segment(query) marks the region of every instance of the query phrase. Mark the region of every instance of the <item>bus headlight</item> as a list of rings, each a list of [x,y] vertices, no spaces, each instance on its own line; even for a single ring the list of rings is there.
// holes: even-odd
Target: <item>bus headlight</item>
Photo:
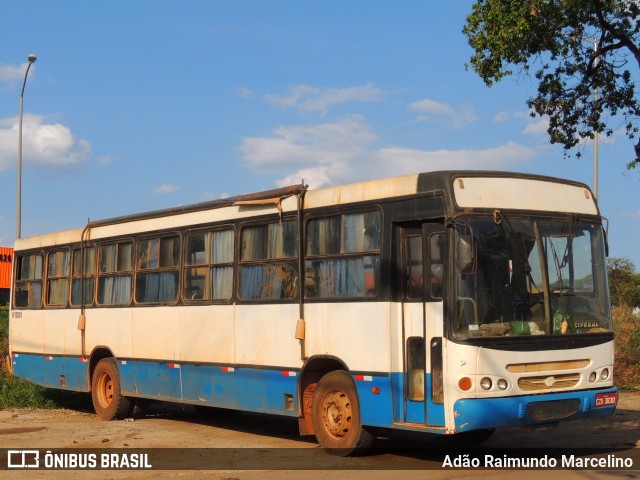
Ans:
[[[508,382],[504,379],[500,379],[497,381],[497,385],[500,390],[506,390],[508,387]]]
[[[480,386],[485,390],[490,390],[492,386],[492,382],[490,378],[486,377],[483,377],[480,382]]]
[[[589,382],[593,383],[594,382],[595,382],[597,378],[597,374],[595,371],[591,373],[588,378]]]
[[[603,381],[608,379],[610,375],[609,369],[608,368],[604,368],[601,372],[600,375],[600,379],[603,380]]]

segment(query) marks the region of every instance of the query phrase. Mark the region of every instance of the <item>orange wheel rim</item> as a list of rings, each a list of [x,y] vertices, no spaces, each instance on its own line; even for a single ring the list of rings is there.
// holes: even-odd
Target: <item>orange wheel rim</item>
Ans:
[[[98,399],[100,404],[104,409],[110,406],[113,400],[113,380],[110,374],[104,371],[100,376],[98,380],[98,386],[97,390],[98,394]]]
[[[351,402],[348,396],[343,391],[332,391],[325,396],[322,406],[322,421],[327,432],[335,438],[342,438],[347,435],[352,425],[353,415]]]

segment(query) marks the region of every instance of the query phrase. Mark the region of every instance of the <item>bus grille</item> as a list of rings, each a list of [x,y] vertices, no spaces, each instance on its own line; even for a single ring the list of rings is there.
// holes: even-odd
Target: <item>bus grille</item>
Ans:
[[[591,363],[588,359],[582,359],[580,360],[557,361],[547,362],[541,362],[517,364],[511,364],[507,365],[507,371],[514,373],[530,373],[546,371],[571,370],[585,368]]]
[[[518,386],[525,391],[536,391],[545,390],[574,387],[580,382],[580,373],[573,373],[572,374],[550,375],[531,377],[525,377],[518,379]]]

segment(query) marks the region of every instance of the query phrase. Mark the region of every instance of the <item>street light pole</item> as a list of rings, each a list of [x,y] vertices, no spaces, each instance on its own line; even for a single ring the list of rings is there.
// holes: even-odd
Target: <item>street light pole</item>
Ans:
[[[21,238],[21,188],[22,154],[22,134],[23,112],[23,96],[30,67],[37,59],[36,55],[30,54],[28,57],[28,65],[26,70],[19,101],[19,118],[18,141],[18,154],[17,177],[16,226],[16,239]]]

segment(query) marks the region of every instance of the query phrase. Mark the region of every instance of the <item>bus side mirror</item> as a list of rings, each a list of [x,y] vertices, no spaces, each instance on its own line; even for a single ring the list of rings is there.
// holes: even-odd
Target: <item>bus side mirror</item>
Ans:
[[[475,266],[474,243],[473,236],[469,235],[458,235],[456,242],[457,258],[457,267],[460,274],[470,274],[475,272]]]

